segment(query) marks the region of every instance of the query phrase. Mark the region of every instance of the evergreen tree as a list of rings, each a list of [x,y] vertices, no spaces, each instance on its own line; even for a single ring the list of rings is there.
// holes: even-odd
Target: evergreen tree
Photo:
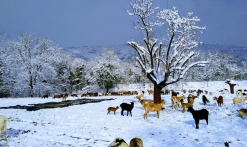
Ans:
[[[86,82],[85,77],[82,76],[83,71],[84,69],[84,65],[77,67],[76,68],[74,72],[70,72],[70,78],[69,76],[70,82],[70,83],[73,87],[74,88],[72,89],[77,91],[83,88],[84,87]]]

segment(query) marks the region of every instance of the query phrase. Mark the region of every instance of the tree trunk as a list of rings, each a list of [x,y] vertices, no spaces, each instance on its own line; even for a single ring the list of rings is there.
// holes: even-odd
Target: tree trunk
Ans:
[[[161,103],[161,93],[162,87],[156,84],[154,84],[154,92],[153,99],[154,103]]]
[[[30,75],[30,79],[29,83],[30,89],[31,90],[30,97],[33,97],[34,95],[33,88],[34,90],[33,83],[32,75]]]

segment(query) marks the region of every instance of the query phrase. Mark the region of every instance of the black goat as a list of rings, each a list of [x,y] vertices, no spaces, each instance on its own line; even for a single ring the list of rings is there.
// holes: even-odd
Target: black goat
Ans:
[[[131,104],[124,103],[123,102],[120,106],[122,110],[121,111],[121,115],[124,116],[123,111],[126,110],[127,112],[127,117],[128,115],[129,111],[132,118],[132,113],[131,112],[134,106],[134,102],[131,102]]]
[[[42,98],[48,98],[48,94],[44,95],[43,94]]]
[[[229,143],[231,142],[226,142],[224,143],[225,147],[229,147]]]
[[[209,112],[205,109],[198,110],[194,110],[193,107],[189,107],[187,111],[191,112],[195,121],[196,127],[196,129],[199,129],[199,120],[205,119],[207,123],[208,126],[208,118]]]
[[[204,94],[202,97],[202,100],[205,106],[207,103],[211,103],[210,102],[206,97]]]

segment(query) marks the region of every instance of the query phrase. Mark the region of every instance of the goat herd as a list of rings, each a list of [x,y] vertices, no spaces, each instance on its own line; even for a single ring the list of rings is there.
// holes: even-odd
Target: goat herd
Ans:
[[[167,93],[171,93],[171,99],[172,107],[173,109],[178,107],[182,107],[182,111],[183,113],[187,107],[187,111],[191,113],[194,119],[196,127],[196,129],[199,129],[199,121],[205,119],[207,124],[208,124],[208,117],[209,113],[207,109],[195,110],[193,109],[194,99],[199,97],[202,93],[208,94],[208,92],[199,89],[196,91],[197,95],[195,95],[189,94],[187,98],[187,103],[183,102],[186,97],[185,95],[179,96],[179,92],[172,91],[172,90]],[[157,114],[157,118],[159,118],[161,109],[165,103],[164,99],[159,103],[153,103],[153,101],[149,99],[143,99],[144,97],[143,93],[134,97],[139,100],[145,111],[144,114],[144,119],[147,119],[147,114],[150,112],[156,112]],[[232,99],[233,101],[233,105],[235,105],[247,101],[247,96],[245,97],[247,90],[244,90],[245,93],[242,92],[242,90],[238,90],[237,92],[236,90],[236,97]],[[131,117],[132,116],[131,112],[134,106],[133,102],[129,103],[131,104],[125,103],[120,104],[121,110],[121,115],[123,115],[124,117],[123,111],[127,111],[127,117],[130,112]],[[124,140],[120,138],[116,138],[109,146],[110,147],[125,147],[129,147],[128,146]],[[130,146],[133,147],[143,147],[143,143],[141,139],[139,138],[133,138],[130,143]],[[223,102],[224,102],[223,96],[217,96],[219,97],[214,96],[212,100],[216,100],[217,104],[219,107],[223,106]],[[247,115],[247,109],[240,109],[239,112],[239,116],[242,117]],[[115,113],[119,107],[115,107],[110,107],[106,110],[108,110],[107,115],[112,111]],[[210,102],[205,95],[202,95],[202,101],[205,106],[206,104]],[[131,145],[134,142],[139,144],[135,146],[131,146]],[[148,91],[149,94],[153,94],[153,91],[149,90]],[[226,89],[219,91],[220,92],[229,91]],[[189,93],[196,92],[194,91],[189,91]],[[186,93],[186,90],[182,92]],[[211,91],[209,94],[212,95]]]
[[[183,113],[187,109],[192,115],[195,121],[196,129],[199,129],[199,121],[205,119],[208,125],[208,117],[209,113],[207,109],[195,110],[193,108],[195,98],[199,98],[200,94],[204,93],[211,95],[213,94],[199,89],[197,90],[190,90],[187,92],[191,93],[187,96],[187,100],[185,95],[179,96],[179,92],[176,92],[172,90],[167,90],[160,94],[171,94],[171,103],[173,109],[181,108]],[[81,97],[99,96],[118,95],[135,95],[135,97],[140,103],[145,110],[143,118],[147,120],[148,112],[157,112],[157,118],[161,117],[160,116],[160,111],[164,108],[165,100],[161,99],[161,103],[153,103],[153,101],[149,99],[144,99],[144,92],[143,90],[139,96],[137,91],[131,91],[125,92],[114,92],[105,94],[101,93],[90,93],[82,94]],[[143,147],[143,143],[141,137],[137,137],[132,139],[128,145],[124,140],[120,138],[116,138],[108,147]],[[132,117],[132,110],[134,107],[134,102],[129,103],[121,103],[120,106],[114,107],[109,107],[107,110],[107,116],[111,111],[115,115],[117,110],[121,107],[121,115],[124,116],[124,111],[127,111],[127,116],[130,114]],[[246,97],[247,90],[242,91],[241,89],[236,92],[236,97],[232,99],[234,105],[247,101],[247,95]],[[6,140],[6,125],[9,120],[4,116],[0,114],[0,137],[2,134],[2,129],[4,132],[4,140]],[[224,100],[223,96],[219,96],[217,97],[213,97],[213,100],[216,100],[219,107],[223,106]],[[62,101],[66,100],[69,94],[54,94],[52,97],[53,99],[58,98],[62,98]],[[242,117],[247,115],[247,109],[239,109],[239,116]],[[210,102],[205,95],[202,95],[202,101],[205,106]],[[152,90],[147,90],[148,94],[151,95],[155,92]],[[78,94],[71,94],[72,97],[78,97]],[[48,95],[45,95],[41,98],[48,98]],[[191,94],[196,91],[196,95]],[[225,88],[224,91],[228,91]],[[184,90],[183,93],[187,93]],[[184,102],[185,99],[187,102]],[[218,91],[221,92],[223,91]]]

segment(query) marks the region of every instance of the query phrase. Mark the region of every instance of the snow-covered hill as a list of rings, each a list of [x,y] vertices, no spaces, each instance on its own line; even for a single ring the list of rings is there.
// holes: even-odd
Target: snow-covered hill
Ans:
[[[105,46],[89,46],[75,47],[71,47],[63,48],[64,51],[72,56],[78,57],[87,60],[91,58],[93,58],[102,54],[103,48],[109,48],[113,50],[115,54],[117,54],[120,59],[123,60],[129,60],[134,59],[137,55],[134,49],[129,46],[130,45],[125,44],[125,45]],[[213,53],[223,51],[225,51],[231,55],[233,55],[239,58],[240,61],[244,60],[244,59],[247,54],[247,47],[235,46],[228,45],[208,44],[203,44],[198,47],[202,52],[207,52],[209,51]]]
[[[85,59],[86,60],[96,57],[102,54],[104,48],[107,48],[113,50],[116,55],[118,55],[119,59],[124,60],[130,60],[135,58],[137,54],[136,53],[131,47],[126,44],[126,45],[108,46],[90,46],[74,47],[70,47],[62,49],[64,50],[64,51],[72,56],[73,56]]]

